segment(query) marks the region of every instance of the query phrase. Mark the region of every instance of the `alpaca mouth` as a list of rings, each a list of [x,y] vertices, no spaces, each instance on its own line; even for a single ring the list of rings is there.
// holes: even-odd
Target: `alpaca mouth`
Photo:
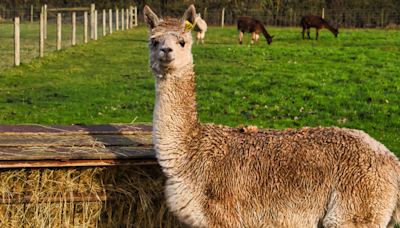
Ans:
[[[171,63],[174,59],[159,59],[160,64],[163,65],[167,65]]]

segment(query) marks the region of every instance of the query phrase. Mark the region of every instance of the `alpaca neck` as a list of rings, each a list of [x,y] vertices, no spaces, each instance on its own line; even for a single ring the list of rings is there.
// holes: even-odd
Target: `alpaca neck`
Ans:
[[[270,36],[262,24],[260,23],[262,33],[265,37],[266,38],[270,38]]]
[[[156,99],[153,118],[153,138],[158,160],[164,172],[168,176],[175,174],[174,173],[179,172],[178,167],[184,161],[187,150],[194,137],[198,136],[202,128],[197,116],[195,96],[196,97],[194,89],[195,85],[194,78],[193,65],[191,62],[184,71],[178,74],[171,74],[160,77],[156,77]]]
[[[326,28],[332,32],[333,33],[335,33],[335,29],[329,25],[329,24],[325,22],[325,28]]]

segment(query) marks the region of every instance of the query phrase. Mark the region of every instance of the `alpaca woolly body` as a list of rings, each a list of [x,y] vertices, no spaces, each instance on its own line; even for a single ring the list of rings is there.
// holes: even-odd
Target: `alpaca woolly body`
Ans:
[[[183,222],[192,227],[246,228],[251,227],[315,227],[393,227],[399,220],[399,180],[400,166],[397,157],[384,146],[362,131],[335,127],[276,130],[259,130],[255,127],[244,127],[233,128],[200,123],[196,109],[196,97],[192,55],[191,51],[192,39],[190,31],[185,30],[184,21],[194,22],[195,9],[191,5],[181,20],[171,19],[160,20],[146,5],[144,10],[145,20],[149,27],[151,40],[149,44],[150,56],[149,64],[156,77],[156,100],[153,119],[155,148],[158,160],[167,178],[165,195],[169,209]]]

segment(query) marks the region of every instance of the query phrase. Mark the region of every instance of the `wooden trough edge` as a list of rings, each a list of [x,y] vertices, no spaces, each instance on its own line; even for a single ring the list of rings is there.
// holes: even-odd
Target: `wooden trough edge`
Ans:
[[[49,203],[72,202],[87,202],[110,201],[114,201],[118,199],[123,199],[128,200],[131,198],[139,199],[139,195],[131,196],[120,194],[113,194],[107,195],[102,192],[98,192],[94,193],[75,193],[63,195],[57,195],[41,197],[26,196],[22,196],[18,195],[11,197],[4,196],[4,195],[0,196],[0,204],[7,204],[30,203],[38,203],[36,202],[45,203]],[[161,196],[154,195],[150,195],[151,199],[154,200],[160,199],[164,196],[160,195]]]
[[[153,129],[152,124],[109,124],[107,125],[0,125],[0,136],[19,135],[27,136],[34,135],[44,135],[42,134],[51,135],[97,135],[101,134],[116,135],[124,135],[147,134],[152,134]]]

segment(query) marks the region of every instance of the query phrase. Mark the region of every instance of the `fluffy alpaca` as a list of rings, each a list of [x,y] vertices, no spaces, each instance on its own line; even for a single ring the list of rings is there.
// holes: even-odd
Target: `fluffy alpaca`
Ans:
[[[192,42],[191,32],[185,29],[185,21],[194,22],[196,13],[192,4],[180,20],[171,18],[159,19],[147,5],[144,9],[144,16],[150,32],[149,52],[150,56],[149,64],[155,76],[156,84],[155,92],[156,96],[153,124],[154,142],[158,160],[167,178],[165,193],[168,207],[182,222],[192,227],[223,227],[227,228],[270,227],[348,228],[361,227],[393,227],[399,220],[399,180],[400,166],[397,157],[384,146],[362,131],[334,127],[275,130],[258,130],[256,126],[233,128],[208,124],[201,124],[197,116],[195,86],[191,48]]]
[[[196,24],[194,28],[194,31],[196,31],[196,45],[198,45],[200,38],[204,46],[204,41],[205,33],[207,30],[207,23],[201,18],[201,14],[200,13],[196,15],[195,20]]]

